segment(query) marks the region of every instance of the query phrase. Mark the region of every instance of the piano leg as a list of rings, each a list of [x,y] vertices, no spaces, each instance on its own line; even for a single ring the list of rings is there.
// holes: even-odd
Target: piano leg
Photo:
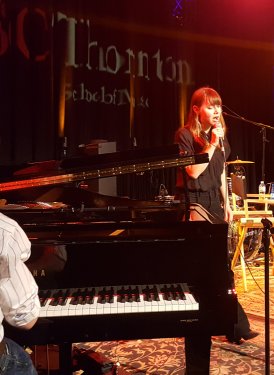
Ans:
[[[189,335],[185,337],[185,348],[186,370],[186,375],[209,375],[210,371],[210,359],[211,339],[211,335]]]
[[[59,368],[60,372],[58,372],[62,375],[68,375],[73,374],[72,355],[72,344],[70,343],[64,343],[59,345]]]

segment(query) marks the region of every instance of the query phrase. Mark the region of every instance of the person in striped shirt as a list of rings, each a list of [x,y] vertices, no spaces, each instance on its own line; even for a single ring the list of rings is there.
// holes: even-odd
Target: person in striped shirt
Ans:
[[[40,304],[38,294],[38,287],[25,262],[30,256],[31,252],[31,244],[25,233],[18,223],[0,212],[0,373],[6,375],[33,375],[38,374],[28,353],[17,343],[5,336],[3,322],[4,320],[10,325],[19,329],[28,330],[32,328],[38,319],[40,308]]]

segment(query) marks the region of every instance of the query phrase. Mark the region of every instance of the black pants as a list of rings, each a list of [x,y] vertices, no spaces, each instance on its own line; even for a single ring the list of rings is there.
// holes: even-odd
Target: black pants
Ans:
[[[205,334],[200,336],[190,335],[185,337],[185,347],[186,369],[186,375],[209,375],[210,362],[211,336]],[[221,218],[225,216],[221,204],[218,190],[214,190],[209,192],[189,192],[189,197],[190,203],[199,203],[212,214],[217,215]],[[248,319],[240,303],[238,303],[237,309],[238,321],[234,328],[234,338],[239,339],[250,331],[250,325]],[[180,195],[179,199],[184,203],[184,196]]]
[[[239,302],[238,302],[237,306],[237,310],[238,320],[237,324],[235,324],[234,329],[234,338],[239,339],[239,340],[244,336],[250,331],[250,324],[248,320],[247,316]]]

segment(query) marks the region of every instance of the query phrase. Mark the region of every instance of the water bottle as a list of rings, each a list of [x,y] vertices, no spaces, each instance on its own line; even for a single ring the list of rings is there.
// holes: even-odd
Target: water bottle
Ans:
[[[258,187],[259,194],[259,198],[263,198],[261,199],[265,198],[266,189],[266,185],[265,185],[264,181],[260,181],[259,188]]]
[[[270,199],[274,199],[274,183],[270,183]]]

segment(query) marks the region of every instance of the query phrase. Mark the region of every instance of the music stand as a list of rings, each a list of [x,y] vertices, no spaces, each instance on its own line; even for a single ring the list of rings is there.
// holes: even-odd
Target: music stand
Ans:
[[[265,373],[266,375],[270,374],[270,305],[269,298],[270,300],[269,271],[269,252],[271,231],[273,231],[272,227],[272,223],[267,218],[263,218],[261,221],[264,227],[263,232],[263,248],[265,264],[264,272],[265,294]]]

